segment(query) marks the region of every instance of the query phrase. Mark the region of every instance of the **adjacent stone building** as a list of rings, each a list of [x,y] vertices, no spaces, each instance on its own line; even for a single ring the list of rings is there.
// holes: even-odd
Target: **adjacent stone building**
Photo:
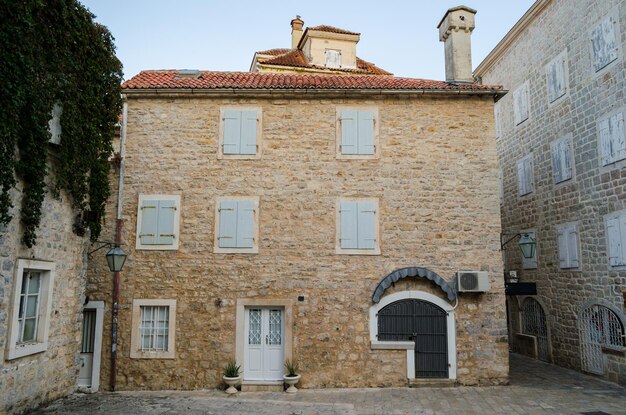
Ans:
[[[485,84],[499,83],[511,91],[495,105],[496,138],[501,176],[503,237],[507,239],[518,233],[527,234],[536,239],[537,247],[535,258],[523,259],[514,244],[507,245],[505,270],[516,273],[532,289],[536,283],[536,295],[510,295],[508,299],[511,343],[514,349],[534,355],[540,359],[595,374],[626,385],[626,361],[624,345],[624,293],[626,289],[626,169],[626,154],[624,120],[626,114],[624,46],[626,42],[626,8],[622,0],[538,0],[478,67],[473,74]],[[519,285],[510,284],[508,293],[519,293]]]
[[[407,380],[441,379],[462,384],[505,384],[508,380],[508,345],[501,261],[497,166],[493,119],[494,99],[504,95],[501,87],[397,77],[356,57],[357,33],[320,25],[302,32],[302,20],[293,19],[293,49],[256,52],[251,72],[145,71],[123,84],[126,106],[122,129],[122,173],[119,208],[113,199],[107,229],[112,237],[116,214],[123,220],[119,235],[129,254],[121,279],[116,370],[112,373],[108,352],[102,356],[101,384],[114,377],[116,389],[190,389],[220,386],[223,365],[231,358],[243,366],[243,389],[281,388],[286,358],[299,362],[302,387],[362,387],[407,385]],[[89,298],[105,302],[104,351],[110,348],[111,275],[96,266],[90,271]],[[455,29],[470,38],[475,10],[460,8],[451,10],[441,24],[442,41]],[[456,280],[458,270],[481,282],[478,292],[457,292]],[[451,54],[450,60],[468,56]]]

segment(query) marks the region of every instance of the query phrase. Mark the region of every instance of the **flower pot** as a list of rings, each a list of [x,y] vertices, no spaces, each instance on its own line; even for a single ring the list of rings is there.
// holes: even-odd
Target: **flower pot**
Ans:
[[[229,386],[225,391],[228,394],[234,394],[238,392],[238,390],[234,386],[238,385],[241,380],[241,376],[233,377],[222,376],[225,383]]]
[[[288,386],[286,390],[287,393],[293,393],[297,392],[297,388],[295,386],[299,381],[301,377],[301,375],[297,375],[293,376],[284,375],[283,377],[284,381]]]

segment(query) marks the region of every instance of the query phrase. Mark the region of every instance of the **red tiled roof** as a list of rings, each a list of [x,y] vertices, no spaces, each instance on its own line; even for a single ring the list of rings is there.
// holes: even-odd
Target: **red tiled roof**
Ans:
[[[347,74],[294,74],[272,73],[228,72],[218,72],[202,71],[198,78],[181,78],[176,76],[179,71],[173,70],[151,70],[142,72],[122,84],[122,89],[127,90],[158,89],[251,89],[298,90],[315,89],[313,90],[334,89],[352,90],[356,89],[367,90],[412,90],[435,91],[502,91],[502,87],[493,85],[455,85],[442,81],[386,76],[355,75]]]
[[[265,59],[260,59],[258,63],[270,65],[305,68],[309,68],[319,70],[325,70],[333,72],[364,73],[374,75],[391,75],[393,74],[378,67],[372,63],[368,62],[357,57],[356,63],[358,67],[353,69],[347,68],[331,68],[311,64],[302,51],[297,49],[293,49],[284,54],[278,54],[274,57]],[[262,52],[255,52],[258,54],[262,54]],[[275,49],[270,51],[275,51]]]
[[[269,55],[276,56],[285,54],[294,50],[295,49],[281,48],[273,48],[275,49],[271,49],[263,51],[257,51],[256,54],[259,55]]]
[[[354,32],[349,31],[331,26],[325,25],[318,25],[320,26],[308,27],[307,26],[307,30],[312,30],[328,32],[341,34],[354,35],[360,35],[360,33]]]

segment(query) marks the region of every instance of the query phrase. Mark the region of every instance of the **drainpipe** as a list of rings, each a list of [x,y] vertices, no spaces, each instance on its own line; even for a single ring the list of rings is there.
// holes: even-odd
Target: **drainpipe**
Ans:
[[[127,118],[127,108],[126,95],[122,95],[123,103],[122,124],[121,128],[119,157],[120,157],[118,189],[117,212],[116,217],[115,244],[121,244],[122,220],[122,206],[123,184],[125,165],[125,149]],[[111,391],[115,391],[116,385],[117,344],[118,326],[119,303],[120,291],[120,272],[115,272],[113,276],[112,324],[111,343],[111,368],[110,385]]]

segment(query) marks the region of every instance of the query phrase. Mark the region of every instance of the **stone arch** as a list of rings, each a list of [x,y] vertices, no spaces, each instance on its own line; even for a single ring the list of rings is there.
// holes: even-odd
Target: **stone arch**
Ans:
[[[419,267],[406,267],[394,271],[383,278],[377,286],[372,296],[372,301],[374,304],[378,304],[387,289],[398,281],[405,278],[424,278],[431,281],[442,289],[447,295],[448,300],[453,301],[457,299],[457,294],[455,289],[436,273],[428,269]]]

